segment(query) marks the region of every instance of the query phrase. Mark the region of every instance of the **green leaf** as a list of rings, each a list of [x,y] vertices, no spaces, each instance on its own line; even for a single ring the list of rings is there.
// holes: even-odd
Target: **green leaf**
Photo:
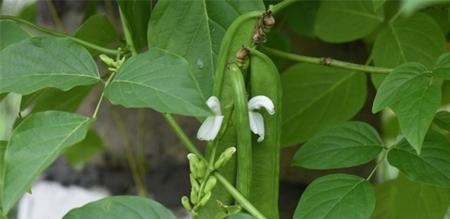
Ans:
[[[193,79],[192,72],[190,72],[189,65],[183,58],[160,49],[155,48],[146,52],[130,58],[121,66],[113,80],[106,89],[105,94],[108,99],[114,104],[120,104],[126,107],[150,107],[160,112],[169,113],[174,113],[193,116],[208,116],[210,112],[204,100],[201,96],[201,91]]]
[[[118,42],[118,37],[117,32],[114,26],[106,16],[100,15],[93,15],[86,20],[78,29],[75,33],[74,36],[85,41],[101,46],[105,47],[110,46],[114,43]],[[98,54],[99,52],[90,48],[89,51],[93,54]]]
[[[92,121],[90,118],[76,114],[54,111],[48,111],[34,114],[27,117],[15,128],[9,141],[5,155],[5,164],[4,193],[2,197],[2,208],[4,212],[8,212],[26,191],[30,188],[32,183],[61,153],[67,147],[83,140]]]
[[[39,112],[43,111],[52,110],[74,112],[77,110],[82,102],[88,95],[92,89],[92,86],[79,86],[67,91],[63,91],[53,88],[46,88],[37,92],[24,96],[22,96],[21,105],[21,109],[31,108],[33,112]]]
[[[436,132],[432,131],[428,133],[428,134],[423,145],[422,151],[420,155],[418,155],[407,141],[403,140],[397,144],[395,146],[388,154],[388,160],[390,164],[398,168],[412,180],[426,183],[438,186],[446,187],[450,188],[450,147],[449,143],[445,137]]]
[[[298,204],[294,214],[294,219],[326,219],[337,218],[366,219],[370,217],[375,207],[375,196],[372,186],[363,178],[356,176],[344,174],[332,174],[314,180],[305,190]]]
[[[450,112],[445,111],[441,111],[437,113],[436,114],[433,121],[436,125],[445,130],[450,131]]]
[[[418,153],[420,153],[422,142],[432,122],[435,113],[441,101],[441,83],[435,80],[424,65],[416,63],[407,63],[395,68],[386,78],[378,89],[374,102],[372,110],[375,113],[389,106],[393,106],[399,120],[400,128],[405,137],[414,147]]]
[[[384,20],[383,8],[375,9],[372,1],[362,0],[347,1],[327,0],[322,1],[316,17],[315,32],[318,37],[326,42],[339,43],[353,41],[364,37],[374,31]]]
[[[383,8],[384,4],[385,4],[386,0],[373,0],[374,10],[380,10],[378,9]]]
[[[364,74],[318,65],[301,63],[293,66],[286,70],[281,76],[283,89],[283,93],[288,95],[283,95],[282,124],[282,145],[287,146],[305,141],[317,132],[321,130],[352,118],[362,107],[366,99],[366,78]]]
[[[450,80],[450,53],[445,53],[441,55],[436,62],[436,64],[433,70],[433,74],[440,78],[447,80]]]
[[[158,218],[165,219],[176,219],[176,217],[166,208],[157,202],[146,198],[134,196],[114,196],[102,199],[98,201],[92,202],[81,207],[72,210],[63,217],[63,219],[116,219],[154,219]]]
[[[30,38],[29,34],[19,27],[19,26],[16,22],[5,20],[1,20],[0,23],[0,50],[1,50],[11,44],[17,43],[24,40]]]
[[[157,47],[168,51],[183,57],[189,62],[195,81],[201,89],[204,100],[211,95],[212,91],[214,66],[215,58],[218,53],[221,41],[226,29],[236,17],[245,12],[253,9],[264,8],[261,1],[257,0],[245,1],[208,1],[204,0],[194,1],[182,1],[160,0],[156,5],[149,22],[148,33],[148,43],[150,47]],[[180,13],[181,10],[186,13]]]
[[[416,11],[423,8],[434,5],[441,4],[446,4],[450,3],[450,1],[448,0],[403,0],[402,3],[401,8],[402,12],[408,15],[410,15],[414,13]]]
[[[152,4],[152,0],[118,0],[117,2],[119,6],[121,12],[125,20],[123,21],[130,31],[133,39],[134,45],[138,50],[146,47],[147,33],[147,27],[149,20],[151,12]]]
[[[404,177],[400,176],[399,178],[375,186],[376,204],[375,210],[372,219],[443,219],[450,204],[450,190],[436,187],[425,184],[410,181]]]
[[[86,138],[82,141],[76,144],[65,149],[63,153],[65,158],[69,164],[76,168],[83,168],[84,164],[97,154],[103,149],[103,143],[101,139],[98,135],[95,130],[91,129],[87,133]]]
[[[431,69],[434,65],[435,61],[442,53],[446,51],[446,43],[444,35],[440,27],[432,18],[427,15],[422,13],[419,13],[409,18],[399,18],[385,27],[376,37],[372,51],[372,55],[374,63],[376,66],[393,68],[408,62],[417,62],[422,64]],[[376,88],[384,78],[384,76],[372,76]]]
[[[97,67],[94,61],[87,50],[77,45],[69,39],[49,37],[41,37],[37,38],[32,38],[12,45],[0,51],[0,69],[3,69],[0,73],[0,93],[7,92],[13,92],[24,95],[29,94],[46,87],[52,87],[63,90],[68,90],[76,86],[93,84],[99,81],[100,79]]]
[[[253,219],[253,217],[251,215],[243,213],[236,213],[238,214],[234,214],[227,217],[227,219]]]
[[[383,143],[379,135],[375,129],[366,123],[360,122],[346,122],[331,128],[321,131],[303,145],[295,154],[293,160],[293,164],[299,166],[312,169],[320,169],[341,168],[354,166],[366,163],[376,158],[382,149]]]
[[[315,32],[314,28],[315,28],[316,15],[320,5],[320,1],[294,1],[296,2],[286,8],[283,14],[287,15],[285,20],[290,27],[298,34],[304,36],[311,37],[315,37]],[[269,39],[267,43],[272,43]]]

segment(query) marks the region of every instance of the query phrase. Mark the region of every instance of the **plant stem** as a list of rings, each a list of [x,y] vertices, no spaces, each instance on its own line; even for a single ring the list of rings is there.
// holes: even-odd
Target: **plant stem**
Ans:
[[[137,160],[139,165],[138,165],[141,176],[145,176],[145,175],[147,171],[147,164],[145,158],[145,149],[144,144],[145,146],[144,140],[145,142],[145,113],[144,109],[138,109],[137,115],[138,127],[136,139],[137,139],[136,148],[136,154]],[[143,181],[146,185],[146,181],[144,177]]]
[[[293,3],[297,1],[295,0],[284,0],[275,5],[271,5],[269,6],[269,10],[272,11],[273,14],[276,14],[283,10],[284,8]]]
[[[197,155],[204,159],[204,158],[200,152],[197,148],[192,142],[173,117],[169,114],[165,113],[161,114],[163,115],[165,119],[177,136],[181,141],[188,151]]]
[[[104,96],[104,89],[108,86],[115,74],[115,72],[112,72],[110,76],[108,78],[104,85],[103,89],[100,95],[99,101],[97,103],[96,107],[92,116],[93,119],[96,119],[100,106]]]
[[[137,54],[137,51],[135,47],[134,41],[133,41],[131,33],[128,27],[128,21],[126,20],[124,15],[122,11],[119,6],[119,9],[121,20],[123,30],[126,42],[128,47],[131,51],[133,56]]]
[[[125,127],[124,122],[122,118],[118,112],[116,111],[114,107],[111,107],[111,112],[114,120],[118,129],[122,136],[124,146],[126,151],[127,159],[131,172],[134,181],[136,186],[137,192],[140,196],[147,196],[147,190],[144,184],[143,185],[142,177],[139,173],[139,171],[137,163],[135,158],[134,157],[130,142],[130,140],[127,133],[127,129]]]
[[[381,158],[377,160],[377,162],[375,166],[370,173],[366,179],[368,181],[372,178],[376,171],[384,160],[386,159],[387,155],[389,152],[391,148],[391,147],[386,148],[388,149],[382,148],[385,149],[384,153],[381,157]]]
[[[52,17],[53,20],[55,25],[60,31],[64,31],[64,27],[63,23],[58,15],[56,8],[52,0],[47,0],[47,5],[51,13]]]
[[[227,179],[217,172],[214,172],[214,175],[218,180],[224,187],[233,197],[238,203],[252,215],[256,218],[259,219],[265,219],[266,217],[259,212],[243,195],[226,180]]]
[[[43,33],[59,37],[65,37],[81,45],[98,51],[106,54],[115,55],[119,53],[117,50],[107,48],[94,44],[88,42],[72,36],[70,36],[64,33],[58,32],[53,31],[37,25],[30,22],[17,17],[5,15],[0,15],[0,20],[12,20],[19,23],[27,26]]]
[[[299,62],[303,62],[316,64],[321,65],[337,67],[345,69],[376,74],[386,74],[390,73],[393,69],[387,68],[370,66],[357,64],[338,60],[329,58],[319,58],[300,55],[286,52],[266,47],[261,47],[262,50],[267,53],[272,55],[291,60]]]

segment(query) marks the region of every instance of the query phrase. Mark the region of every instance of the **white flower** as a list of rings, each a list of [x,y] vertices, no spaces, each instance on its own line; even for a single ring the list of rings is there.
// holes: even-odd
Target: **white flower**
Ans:
[[[265,132],[263,116],[258,112],[254,112],[254,110],[257,110],[263,107],[272,116],[275,112],[273,103],[269,98],[265,96],[259,95],[260,96],[255,96],[249,100],[248,105],[249,115],[249,119],[250,127],[251,131],[259,136],[257,140],[257,142],[261,142],[264,140]]]
[[[218,98],[214,96],[211,96],[207,101],[206,103],[213,113],[214,115],[207,117],[202,124],[197,133],[197,137],[199,140],[203,140],[207,141],[214,140],[218,133],[219,133],[224,116],[222,114],[221,109],[220,102]]]

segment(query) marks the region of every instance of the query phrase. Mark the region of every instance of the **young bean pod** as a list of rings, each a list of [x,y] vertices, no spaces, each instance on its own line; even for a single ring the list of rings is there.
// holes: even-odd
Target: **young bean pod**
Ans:
[[[254,49],[250,49],[250,92],[251,97],[262,95],[266,96],[271,99],[274,105],[275,115],[270,115],[264,110],[259,111],[263,115],[265,130],[265,136],[263,142],[258,142],[254,136],[253,142],[252,159],[253,159],[252,170],[252,178],[251,191],[249,201],[268,218],[275,219],[279,218],[278,207],[279,176],[280,160],[280,145],[281,123],[281,86],[279,74],[276,67],[270,59],[264,54]]]

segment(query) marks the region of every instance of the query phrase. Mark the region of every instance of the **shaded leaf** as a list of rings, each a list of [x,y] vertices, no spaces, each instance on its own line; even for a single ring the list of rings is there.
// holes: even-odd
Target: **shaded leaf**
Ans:
[[[436,62],[436,64],[433,70],[433,74],[438,77],[446,80],[450,80],[450,53],[445,53],[440,56]]]
[[[160,49],[155,48],[146,52],[130,58],[121,66],[116,75],[105,91],[106,97],[114,104],[120,104],[126,107],[149,107],[161,112],[195,116],[206,116],[210,114],[209,110],[204,100],[201,96],[201,91],[193,79],[192,73],[189,68],[189,64],[181,57],[175,55]]]
[[[2,197],[2,208],[4,212],[8,212],[20,198],[31,186],[33,182],[61,153],[66,147],[83,140],[92,121],[90,118],[76,114],[54,111],[48,111],[46,112],[36,113],[29,116],[24,120],[14,129],[5,153],[5,166],[4,193]]]
[[[0,23],[0,50],[1,50],[11,44],[19,42],[29,38],[30,36],[29,34],[19,27],[19,26],[16,22],[7,20],[1,20]]]
[[[309,37],[315,37],[315,27],[316,15],[320,5],[320,1],[297,1],[285,9],[286,10],[282,13],[286,15],[285,19],[287,23],[297,34]],[[272,41],[268,40],[268,44]],[[273,48],[270,45],[269,47]]]
[[[375,9],[373,4],[371,1],[363,0],[343,1],[329,0],[322,0],[316,16],[315,33],[319,38],[327,42],[339,43],[351,41],[362,38],[375,30],[384,20],[383,8]]]
[[[101,139],[98,135],[95,130],[91,129],[87,132],[86,138],[82,141],[76,144],[65,149],[63,153],[64,157],[73,167],[78,168],[83,168],[84,164],[103,149],[103,143]]]
[[[441,111],[437,113],[436,114],[433,121],[436,125],[445,130],[450,131],[450,112],[445,111]]]
[[[152,6],[152,0],[118,0],[117,2],[124,19],[123,21],[130,31],[133,39],[134,45],[138,50],[146,47],[147,33],[147,27],[150,17]]]
[[[301,63],[293,66],[286,70],[281,76],[283,89],[283,93],[288,95],[283,95],[282,124],[282,145],[287,146],[305,141],[319,131],[323,129],[347,120],[353,117],[362,107],[366,99],[366,79],[364,74],[318,65]]]
[[[375,196],[372,186],[363,178],[356,176],[344,174],[332,174],[314,180],[305,190],[298,204],[294,214],[294,219],[323,219],[340,218],[365,219],[370,217],[375,207]]]
[[[375,186],[376,204],[375,210],[372,219],[439,219],[443,219],[448,207],[450,204],[450,190],[437,187],[421,183],[413,182],[400,175],[397,179],[379,184]]]
[[[5,166],[5,162],[4,157],[8,142],[6,141],[0,141],[0,197],[2,197],[3,197],[4,180]],[[2,201],[2,199],[0,198],[0,216],[2,216],[2,210],[1,206],[3,206]]]
[[[321,131],[305,143],[296,153],[293,158],[293,164],[295,165],[313,169],[324,169],[350,167],[366,163],[376,158],[381,151],[384,144],[376,130],[368,124],[360,122],[347,122],[328,129]]]
[[[7,92],[13,92],[24,95],[28,94],[47,87],[52,87],[63,90],[68,90],[76,86],[93,84],[99,81],[100,79],[97,67],[94,61],[86,49],[77,45],[69,39],[49,37],[41,37],[37,38],[32,38],[12,45],[0,51],[0,69],[3,69],[0,73],[0,93]]]
[[[450,146],[446,138],[436,132],[430,132],[427,136],[423,145],[422,150],[420,155],[418,155],[407,141],[403,140],[394,147],[388,154],[388,160],[390,164],[396,167],[412,180],[426,183],[438,186],[446,187],[450,188]]]
[[[86,20],[78,29],[75,33],[74,36],[78,38],[97,45],[105,47],[111,46],[113,43],[118,42],[118,37],[117,32],[114,26],[106,16],[100,15],[93,15]],[[92,54],[96,54],[100,53],[96,50],[90,49],[89,50]]]
[[[115,218],[128,219],[154,219],[158,218],[165,219],[176,219],[176,217],[166,208],[157,202],[146,198],[134,196],[112,196],[93,202],[72,210],[63,217],[63,219],[111,219]]]

